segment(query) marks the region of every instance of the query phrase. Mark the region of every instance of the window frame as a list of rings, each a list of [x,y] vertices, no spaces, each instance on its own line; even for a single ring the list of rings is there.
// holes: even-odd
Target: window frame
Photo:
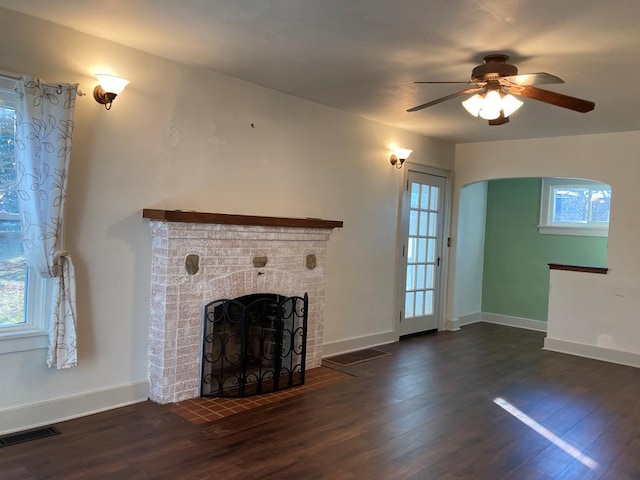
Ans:
[[[553,222],[554,189],[558,187],[574,188],[605,189],[611,189],[611,186],[605,183],[591,180],[559,177],[542,177],[540,219],[538,227],[538,233],[543,234],[589,236],[602,237],[608,237],[609,223],[597,222],[589,222],[585,223],[573,222]]]
[[[26,266],[24,318],[25,322],[14,325],[0,326],[0,354],[45,348],[48,344],[48,329],[51,295],[52,297],[52,283],[49,279],[40,277],[38,273],[32,267]],[[15,89],[3,78],[0,82],[0,99],[5,105],[15,107]],[[19,214],[0,212],[0,220],[20,220]]]

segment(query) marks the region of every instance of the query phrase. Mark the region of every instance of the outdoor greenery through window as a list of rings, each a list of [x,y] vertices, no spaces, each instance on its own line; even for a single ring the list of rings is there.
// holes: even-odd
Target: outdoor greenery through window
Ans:
[[[551,233],[573,235],[607,236],[608,230],[612,192],[610,185],[589,180],[562,178],[544,178],[542,184],[542,200],[540,228],[541,233]]]
[[[15,132],[15,113],[14,104],[15,92],[4,88],[0,88],[0,327],[18,326],[25,323],[25,298],[26,276],[25,260],[22,248],[21,231],[19,218],[17,188],[17,174],[15,166],[14,144]]]

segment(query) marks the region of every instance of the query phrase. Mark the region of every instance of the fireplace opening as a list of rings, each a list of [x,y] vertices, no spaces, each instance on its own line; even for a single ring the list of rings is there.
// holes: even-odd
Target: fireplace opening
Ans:
[[[246,295],[232,300],[224,299],[213,301],[205,306],[201,388],[201,396],[226,397],[243,397],[272,392],[304,384],[307,330],[308,296],[300,297],[285,297],[277,294],[266,293]]]

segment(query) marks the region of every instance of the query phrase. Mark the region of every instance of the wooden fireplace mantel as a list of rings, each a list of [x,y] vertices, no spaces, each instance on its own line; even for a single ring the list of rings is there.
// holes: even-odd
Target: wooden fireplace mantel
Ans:
[[[297,218],[277,217],[255,216],[197,212],[193,211],[175,210],[147,209],[143,209],[142,218],[172,222],[193,223],[222,224],[257,226],[266,226],[326,229],[343,228],[343,221],[325,220],[317,218]]]

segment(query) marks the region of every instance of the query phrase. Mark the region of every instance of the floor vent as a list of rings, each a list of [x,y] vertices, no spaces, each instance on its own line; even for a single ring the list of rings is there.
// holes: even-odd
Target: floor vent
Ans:
[[[0,447],[4,447],[20,443],[26,442],[59,434],[61,433],[56,427],[48,426],[9,434],[0,435]]]
[[[323,359],[323,362],[333,363],[342,366],[349,366],[353,365],[384,356],[390,355],[390,353],[375,349],[370,348],[351,352]]]

